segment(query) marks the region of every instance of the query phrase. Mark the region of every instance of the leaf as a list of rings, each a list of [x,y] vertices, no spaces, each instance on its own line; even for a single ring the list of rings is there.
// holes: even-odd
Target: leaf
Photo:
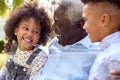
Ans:
[[[0,0],[0,16],[4,16],[6,13],[8,9],[9,11],[9,7],[5,4],[4,0]]]

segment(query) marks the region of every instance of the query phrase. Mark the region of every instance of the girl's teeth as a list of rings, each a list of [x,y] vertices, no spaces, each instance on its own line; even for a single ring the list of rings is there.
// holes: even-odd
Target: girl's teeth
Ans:
[[[32,40],[28,39],[23,39],[26,41],[30,42]]]

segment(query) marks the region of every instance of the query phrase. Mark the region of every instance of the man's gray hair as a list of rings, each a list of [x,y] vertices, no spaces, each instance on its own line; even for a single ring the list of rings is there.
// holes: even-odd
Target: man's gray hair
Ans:
[[[82,18],[82,11],[84,4],[80,1],[82,0],[60,0],[58,3],[58,7],[63,6],[66,8],[65,15],[68,20],[69,18],[69,20],[71,24],[72,25],[73,25],[77,22]]]

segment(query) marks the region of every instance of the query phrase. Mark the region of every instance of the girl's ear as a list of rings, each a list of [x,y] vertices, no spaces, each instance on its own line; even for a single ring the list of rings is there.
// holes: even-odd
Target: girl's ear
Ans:
[[[14,35],[17,35],[18,29],[16,26],[14,30]]]

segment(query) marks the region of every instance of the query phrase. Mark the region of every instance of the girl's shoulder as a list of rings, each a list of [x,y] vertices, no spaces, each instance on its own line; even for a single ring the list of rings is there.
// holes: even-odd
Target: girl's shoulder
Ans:
[[[48,55],[47,54],[42,48],[38,47],[35,51],[34,50],[32,54],[35,55],[36,53],[36,56],[34,60],[34,62],[40,63],[39,62],[41,63],[43,59],[44,60],[47,59]]]

